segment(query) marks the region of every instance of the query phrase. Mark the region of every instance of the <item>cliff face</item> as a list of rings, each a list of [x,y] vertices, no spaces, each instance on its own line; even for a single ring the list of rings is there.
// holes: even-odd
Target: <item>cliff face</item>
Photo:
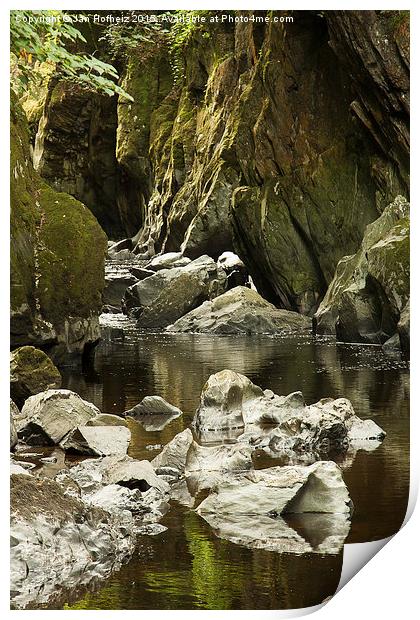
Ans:
[[[152,115],[151,152],[155,183],[144,226],[138,240],[142,252],[153,246],[156,251],[182,249],[191,258],[205,252],[214,256],[234,244],[263,294],[283,307],[308,312],[315,309],[333,276],[338,259],[357,250],[365,228],[399,192],[406,193],[408,165],[407,122],[408,73],[387,17],[371,12],[367,17],[344,20],[338,11],[325,18],[312,13],[296,14],[294,24],[270,24],[264,28],[241,24],[234,28],[211,32],[209,40],[200,32],[194,36],[185,52],[185,82],[177,98],[170,97]],[[359,46],[354,33],[364,42]],[[348,67],[354,67],[354,78]]]
[[[102,291],[104,283],[104,261],[106,249],[106,237],[89,209],[69,195],[55,191],[42,180],[34,169],[30,157],[28,127],[22,108],[12,95],[11,125],[11,347],[32,344],[45,349],[58,361],[68,354],[81,354],[86,344],[92,343],[99,338],[98,316],[102,303]]]
[[[129,59],[123,72],[123,86],[135,99],[133,105],[120,101],[116,113],[115,158],[112,162],[126,187],[112,203],[129,237],[140,222],[139,232],[132,238],[136,253],[143,254],[180,250],[192,259],[204,253],[216,258],[223,251],[235,248],[247,266],[260,292],[269,300],[285,308],[313,314],[325,294],[342,256],[357,253],[367,224],[372,223],[398,194],[408,195],[408,117],[409,95],[408,52],[408,18],[403,11],[331,11],[322,13],[294,12],[294,23],[207,25],[191,29],[183,54],[184,76],[173,86],[167,58],[168,50],[160,43]],[[46,103],[43,122],[56,143],[57,122],[53,117],[53,105]],[[54,148],[44,139],[40,161],[47,162]],[[55,176],[58,186],[63,175],[59,170]],[[45,164],[40,173],[48,176]]]

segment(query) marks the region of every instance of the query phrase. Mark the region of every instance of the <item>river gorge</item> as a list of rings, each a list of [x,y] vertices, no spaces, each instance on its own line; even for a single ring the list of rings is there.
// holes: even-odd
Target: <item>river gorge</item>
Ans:
[[[404,521],[409,494],[409,107],[408,15],[406,11],[230,11],[231,20],[213,23],[214,11],[182,11],[169,27],[159,11],[155,27],[133,10],[128,26],[99,24],[87,10],[71,52],[114,63],[119,91],[101,92],[56,72],[24,91],[12,91],[11,130],[11,607],[15,609],[298,609],[320,604],[335,593],[340,580],[344,544],[377,541],[396,533]]]

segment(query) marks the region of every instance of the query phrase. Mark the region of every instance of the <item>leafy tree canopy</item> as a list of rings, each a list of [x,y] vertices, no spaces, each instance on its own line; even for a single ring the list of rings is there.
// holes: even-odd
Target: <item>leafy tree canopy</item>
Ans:
[[[73,24],[83,21],[83,15],[72,15],[56,10],[13,10],[11,14],[10,32],[11,36],[11,70],[12,86],[19,96],[28,88],[30,82],[39,81],[45,78],[45,63],[51,67],[51,74],[55,74],[61,79],[68,80],[83,86],[110,95],[118,94],[129,100],[134,99],[117,84],[118,73],[112,65],[102,61],[90,54],[77,53],[77,44],[86,43],[84,36]],[[44,70],[40,71],[40,65],[44,65]]]

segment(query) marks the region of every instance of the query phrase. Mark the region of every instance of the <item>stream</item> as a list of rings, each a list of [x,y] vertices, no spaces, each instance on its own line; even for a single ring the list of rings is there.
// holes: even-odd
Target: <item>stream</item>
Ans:
[[[105,412],[118,414],[134,406],[146,395],[158,394],[185,413],[159,431],[146,431],[139,422],[129,421],[132,434],[129,455],[139,459],[152,459],[166,443],[191,423],[203,385],[211,373],[227,368],[246,375],[256,384],[280,394],[301,390],[308,404],[326,396],[349,398],[360,418],[371,418],[386,431],[387,437],[378,448],[370,452],[361,450],[338,459],[355,508],[348,543],[382,539],[396,532],[404,520],[409,490],[409,378],[407,362],[389,357],[379,347],[345,344],[310,336],[284,337],[178,335],[139,332],[131,321],[120,315],[102,315],[103,337],[90,363],[83,368],[63,368],[63,387],[73,390]],[[94,579],[82,588],[63,591],[53,604],[55,609],[288,609],[315,605],[334,593],[340,579],[342,556],[317,554],[292,555],[246,548],[218,538],[207,523],[192,511],[173,502],[171,509],[161,522],[169,529],[156,536],[143,536],[130,561],[104,581]],[[268,467],[277,464],[266,456],[256,456],[255,468]]]

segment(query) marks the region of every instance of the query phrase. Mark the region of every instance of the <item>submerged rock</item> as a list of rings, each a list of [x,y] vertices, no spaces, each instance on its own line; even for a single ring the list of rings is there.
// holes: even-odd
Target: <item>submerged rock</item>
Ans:
[[[131,437],[131,433],[129,429],[121,425],[105,426],[89,426],[79,426],[68,433],[65,438],[61,441],[60,445],[65,451],[94,456],[123,455],[127,453]]]
[[[94,405],[84,400],[77,394],[69,390],[59,389],[61,390],[49,390],[42,392],[27,399],[16,422],[18,436],[30,445],[51,445],[59,443],[65,436],[69,432],[77,426],[83,425],[100,413]]]
[[[161,269],[155,275],[148,277],[127,289],[124,299],[126,311],[137,319],[139,327],[164,327],[172,323],[189,311],[200,305],[203,301],[217,296],[225,289],[226,275],[223,269],[218,268],[216,263],[208,256],[202,256],[185,266],[171,269]]]
[[[234,429],[242,429],[243,433],[236,438],[238,442],[252,445],[254,449],[264,449],[274,456],[295,460],[297,454],[301,460],[316,460],[320,454],[327,454],[333,451],[345,452],[351,442],[370,441],[381,441],[386,434],[373,420],[362,420],[356,416],[350,401],[346,399],[323,399],[312,405],[306,406],[301,391],[284,396],[278,396],[269,390],[263,391],[246,377],[227,369],[211,376],[203,388],[199,405],[193,420],[193,424],[201,441],[211,441],[213,430],[219,435],[224,431],[229,433]]]
[[[343,257],[338,263],[334,277],[314,317],[314,327],[317,334],[332,334],[344,341],[381,344],[388,340],[397,330],[397,324],[409,297],[409,205],[404,197],[398,196],[384,211],[381,216],[366,228],[360,249],[355,255]]]
[[[10,355],[10,390],[12,399],[16,402],[18,406],[22,406],[24,402],[28,397],[49,389],[56,388],[60,388],[62,379],[59,371],[48,356],[42,351],[31,346],[25,346],[12,351]]]
[[[168,331],[177,332],[191,332],[221,334],[278,334],[309,331],[311,326],[309,317],[293,312],[276,308],[264,299],[255,291],[242,286],[238,286],[217,297],[211,301],[207,301],[178,320],[172,325],[168,327]]]

